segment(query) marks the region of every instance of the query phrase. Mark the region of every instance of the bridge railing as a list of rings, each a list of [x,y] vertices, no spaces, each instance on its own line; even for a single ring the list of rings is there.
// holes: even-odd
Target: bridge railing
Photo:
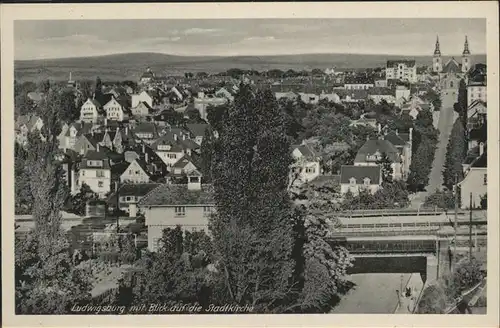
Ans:
[[[349,252],[354,254],[373,253],[435,253],[436,249],[436,243],[432,240],[409,240],[405,241],[351,241],[345,246]]]

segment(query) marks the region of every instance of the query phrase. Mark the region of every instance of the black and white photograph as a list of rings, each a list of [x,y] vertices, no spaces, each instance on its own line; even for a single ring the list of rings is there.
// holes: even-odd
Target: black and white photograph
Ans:
[[[106,20],[101,16],[79,15],[75,4],[73,17],[22,19],[10,18],[10,28],[1,32],[12,39],[11,77],[2,75],[2,100],[7,92],[12,103],[2,102],[2,157],[11,157],[7,166],[2,165],[2,176],[9,174],[12,184],[2,183],[3,239],[9,234],[9,266],[2,269],[14,278],[2,297],[9,300],[12,320],[46,315],[63,316],[67,325],[86,325],[86,318],[124,317],[142,320],[140,315],[223,317],[228,314],[245,315],[246,325],[259,315],[325,314],[333,326],[337,315],[409,315],[412,325],[427,314],[452,315],[444,318],[498,317],[498,270],[498,230],[498,213],[498,175],[498,162],[488,161],[488,153],[498,156],[498,37],[498,26],[492,28],[487,15],[424,16],[358,17],[346,9],[342,17],[258,17],[194,18],[145,16],[132,12]],[[477,2],[478,7],[493,9],[498,24],[498,3]],[[116,14],[118,6],[101,4]]]

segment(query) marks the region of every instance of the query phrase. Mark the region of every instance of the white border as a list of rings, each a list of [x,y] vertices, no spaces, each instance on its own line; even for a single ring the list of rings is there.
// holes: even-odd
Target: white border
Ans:
[[[433,1],[429,2],[396,2],[296,3],[218,3],[148,4],[39,4],[1,5],[1,27],[2,95],[1,99],[2,117],[2,231],[2,277],[3,285],[2,301],[3,326],[71,326],[75,327],[114,326],[124,327],[139,326],[227,326],[236,327],[259,326],[343,326],[358,327],[363,326],[386,327],[407,326],[430,327],[438,326],[449,327],[498,327],[499,291],[498,242],[499,223],[498,216],[498,155],[499,143],[498,58],[499,51],[498,40],[498,2],[466,1],[443,2]],[[14,316],[13,253],[14,200],[13,185],[13,142],[14,138],[13,123],[13,20],[108,19],[168,19],[206,18],[218,19],[227,18],[487,18],[487,47],[489,124],[488,129],[488,179],[489,208],[488,251],[488,314],[483,316],[445,315],[361,315],[342,314],[302,315],[236,315],[121,316]]]

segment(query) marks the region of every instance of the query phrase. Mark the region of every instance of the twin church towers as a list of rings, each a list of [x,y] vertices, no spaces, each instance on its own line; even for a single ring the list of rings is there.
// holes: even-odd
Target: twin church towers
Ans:
[[[439,41],[439,37],[437,37],[433,58],[433,72],[440,73],[447,71],[447,69],[452,63],[452,66],[458,66],[459,70],[461,70],[461,73],[467,73],[471,67],[470,53],[468,41],[466,35],[465,39],[464,48],[462,55],[461,65],[453,58],[451,59],[444,65],[442,60]]]

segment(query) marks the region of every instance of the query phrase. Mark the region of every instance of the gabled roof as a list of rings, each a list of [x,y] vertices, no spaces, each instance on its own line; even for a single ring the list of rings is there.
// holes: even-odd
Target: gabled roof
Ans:
[[[349,184],[351,178],[355,178],[357,184],[363,184],[365,178],[370,178],[370,184],[380,184],[382,176],[381,173],[381,166],[365,166],[345,165],[341,165],[340,184]]]
[[[140,206],[164,206],[187,205],[212,205],[215,203],[214,198],[213,185],[201,185],[201,190],[189,190],[186,184],[162,184],[147,194],[139,203]]]
[[[119,196],[136,196],[143,197],[145,196],[154,189],[160,186],[160,184],[156,183],[146,183],[134,184],[130,183],[132,184],[124,184],[120,186],[119,191]],[[112,196],[116,197],[116,196],[115,192],[114,195],[110,196],[108,199],[113,200]]]
[[[86,102],[84,104],[90,101],[90,103],[92,103],[96,108],[100,108],[101,107],[101,103],[97,100],[96,99],[88,98]]]
[[[319,156],[314,149],[310,146],[306,144],[302,144],[300,145],[292,145],[292,153],[296,148],[304,157],[309,158],[314,158]]]
[[[399,152],[392,143],[386,140],[376,139],[366,140],[365,144],[359,149],[354,162],[366,162],[366,158],[368,155],[372,155],[378,152],[381,154],[385,153],[392,162],[399,162],[400,158],[399,157]]]
[[[159,151],[175,152],[178,153],[183,152],[183,148],[181,146],[178,141],[176,141],[173,139],[171,134],[167,134],[159,138],[151,145],[154,150]],[[168,150],[165,150],[157,148],[162,145],[169,145],[172,147]]]
[[[190,149],[195,150],[200,148],[200,144],[199,146],[197,143],[190,139],[188,139],[182,140],[183,139],[179,140],[179,142],[182,147],[186,149]]]
[[[405,146],[406,144],[406,143],[399,135],[394,132],[391,132],[386,135],[385,135],[384,139],[388,141],[397,147],[400,146]]]
[[[185,155],[177,161],[172,167],[175,168],[179,168],[183,169],[190,163],[194,165],[194,166],[198,168],[195,162],[190,156],[186,155]]]
[[[451,58],[445,65],[443,68],[442,72],[445,73],[461,73],[461,64],[460,64],[453,58]]]
[[[188,131],[196,137],[201,136],[202,138],[205,134],[206,129],[209,127],[209,126],[210,125],[201,123],[202,124],[186,124],[186,127]]]
[[[471,167],[476,168],[486,168],[487,166],[487,158],[486,147],[485,145],[485,150],[483,154],[479,157],[472,163]]]
[[[153,135],[157,135],[157,129],[155,124],[153,123],[146,122],[142,122],[138,124],[137,124],[134,129],[133,131],[135,134],[140,133],[152,133]]]

